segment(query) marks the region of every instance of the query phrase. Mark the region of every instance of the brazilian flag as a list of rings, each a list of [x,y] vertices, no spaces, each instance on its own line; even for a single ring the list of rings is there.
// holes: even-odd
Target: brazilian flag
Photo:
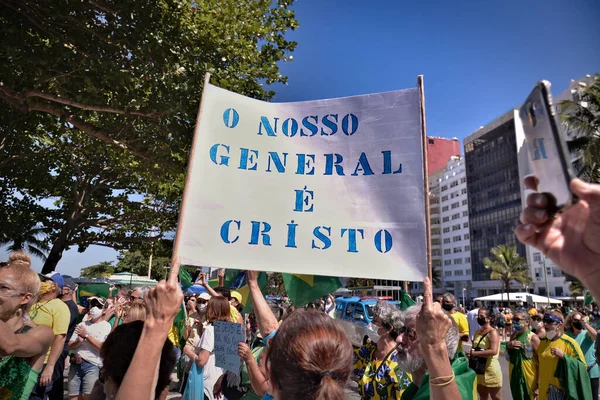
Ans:
[[[342,286],[339,278],[335,277],[313,275],[293,274],[284,273],[282,274],[286,292],[293,305],[297,307],[301,307],[316,300],[337,290]]]
[[[584,306],[587,306],[595,302],[595,300],[590,291],[586,289],[585,293],[584,302]]]
[[[224,286],[232,290],[234,290],[240,293],[242,297],[242,303],[244,306],[243,313],[249,313],[252,309],[252,302],[249,288],[247,282],[247,271],[234,270],[228,269],[225,274],[224,281]],[[258,284],[262,293],[264,294],[268,285],[268,278],[265,272],[260,272],[258,278]]]

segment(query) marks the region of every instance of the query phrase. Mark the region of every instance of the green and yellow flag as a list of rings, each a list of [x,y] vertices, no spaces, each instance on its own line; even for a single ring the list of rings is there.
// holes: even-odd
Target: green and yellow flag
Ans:
[[[307,304],[333,292],[340,288],[342,285],[339,278],[335,277],[297,274],[290,274],[284,273],[282,274],[286,292],[293,305],[297,307],[301,307]]]
[[[415,302],[406,291],[402,290],[401,293],[400,300],[401,306],[401,310],[404,311],[408,308],[416,304],[416,300]]]
[[[182,265],[181,267],[178,274],[179,280],[182,286],[184,291],[188,289],[189,287],[193,285],[192,278],[192,277],[188,272]]]
[[[243,313],[249,313],[252,309],[252,302],[248,285],[246,279],[246,271],[234,270],[228,269],[225,274],[224,281],[224,286],[232,290],[234,290],[240,293],[242,297],[242,303],[244,306]],[[258,277],[258,283],[262,293],[264,294],[268,285],[268,279],[265,272],[261,272]]]
[[[584,306],[587,306],[595,302],[595,300],[590,291],[588,290],[585,291]]]

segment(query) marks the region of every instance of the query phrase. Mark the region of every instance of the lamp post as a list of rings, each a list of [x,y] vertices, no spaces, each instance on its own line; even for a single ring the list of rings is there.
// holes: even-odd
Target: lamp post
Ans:
[[[544,254],[543,259],[543,272],[544,270],[545,283],[547,298],[548,305],[546,306],[550,307],[550,297],[549,293],[548,276],[546,268],[546,258]]]
[[[466,288],[463,288],[462,290],[463,304],[463,308],[464,306],[466,310],[465,296]]]

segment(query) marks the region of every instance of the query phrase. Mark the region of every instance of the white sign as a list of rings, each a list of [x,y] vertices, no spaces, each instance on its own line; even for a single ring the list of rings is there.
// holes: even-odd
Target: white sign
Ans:
[[[240,370],[240,358],[238,354],[238,342],[245,342],[241,324],[228,322],[216,321],[213,323],[214,327],[214,353],[216,366],[223,368],[236,374],[239,374]]]
[[[204,91],[182,208],[176,248],[183,264],[321,275],[392,279],[418,281],[427,276],[426,237],[423,158],[419,89],[412,89],[344,98],[291,103],[265,103],[208,84]]]

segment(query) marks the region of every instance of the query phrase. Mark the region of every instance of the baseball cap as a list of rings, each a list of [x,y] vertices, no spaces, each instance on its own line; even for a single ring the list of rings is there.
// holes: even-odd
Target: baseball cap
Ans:
[[[207,300],[206,301],[210,300],[211,296],[207,293],[206,292],[202,293],[197,297],[203,300]]]
[[[45,274],[39,274],[40,276],[45,278],[50,279],[56,283],[59,287],[62,291],[62,289],[64,285],[64,280],[63,276],[59,273],[55,271],[52,272],[44,275]]]
[[[72,290],[75,290],[76,286],[76,284],[72,278],[67,276],[64,277],[64,286],[68,287]]]
[[[230,292],[231,298],[235,298],[240,303],[242,303],[242,295],[238,292],[233,290]]]

